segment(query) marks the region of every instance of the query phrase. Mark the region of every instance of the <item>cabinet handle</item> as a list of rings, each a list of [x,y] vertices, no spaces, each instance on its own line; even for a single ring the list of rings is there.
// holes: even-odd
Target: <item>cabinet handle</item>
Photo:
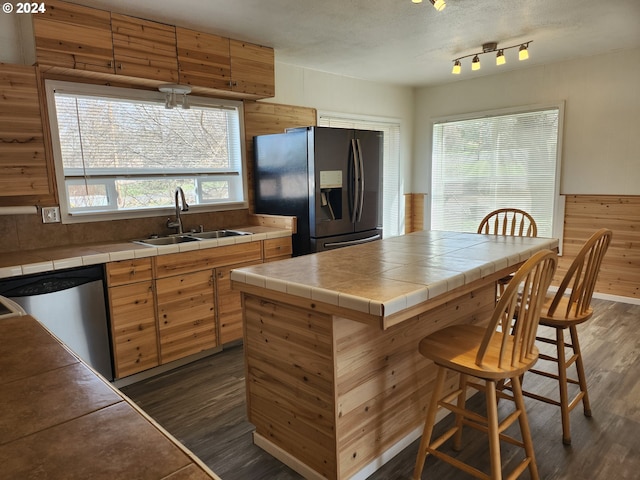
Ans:
[[[119,65],[118,63],[118,68],[119,70],[123,70],[124,68],[124,66],[121,62]]]

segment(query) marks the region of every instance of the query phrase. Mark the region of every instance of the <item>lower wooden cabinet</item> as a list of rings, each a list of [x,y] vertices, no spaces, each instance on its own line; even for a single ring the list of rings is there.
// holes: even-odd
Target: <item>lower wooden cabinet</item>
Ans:
[[[108,263],[106,269],[111,321],[112,344],[114,355],[115,377],[121,378],[207,350],[243,338],[243,325],[240,293],[231,289],[230,273],[232,269],[291,257],[291,236],[255,242],[250,242],[180,253]]]
[[[218,311],[218,320],[220,340],[220,345],[244,338],[243,337],[242,307],[240,293],[231,289],[230,271],[236,268],[253,265],[261,262],[248,262],[215,269],[216,295]]]
[[[120,378],[140,372],[159,365],[157,338],[157,326],[153,285],[151,278],[151,259],[137,259],[110,263],[106,266],[113,352],[114,356],[115,377]]]
[[[164,278],[156,279],[156,299],[158,315],[160,352],[160,358],[162,364],[217,346],[214,293],[213,271],[210,269],[202,271]]]

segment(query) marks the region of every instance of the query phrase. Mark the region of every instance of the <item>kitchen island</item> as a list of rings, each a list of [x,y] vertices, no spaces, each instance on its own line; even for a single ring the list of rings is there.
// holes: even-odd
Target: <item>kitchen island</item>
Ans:
[[[418,353],[418,343],[422,337],[449,325],[463,323],[484,324],[495,306],[496,281],[516,269],[538,250],[557,249],[558,241],[554,239],[497,236],[435,231],[422,231],[377,242],[234,270],[231,275],[233,286],[242,292],[244,320],[248,420],[255,425],[254,442],[307,478],[334,479],[365,478],[419,436],[435,374],[433,365]],[[454,376],[447,379],[447,388],[452,388],[458,381]]]

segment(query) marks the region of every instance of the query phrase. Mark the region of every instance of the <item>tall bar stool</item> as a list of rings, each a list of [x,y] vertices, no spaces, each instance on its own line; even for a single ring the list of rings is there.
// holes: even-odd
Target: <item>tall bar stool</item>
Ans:
[[[414,472],[414,480],[420,479],[427,455],[432,455],[478,478],[502,479],[500,441],[506,441],[524,449],[526,457],[511,474],[508,478],[514,478],[528,468],[532,479],[538,479],[538,474],[533,447],[520,384],[520,376],[534,365],[538,357],[535,341],[540,312],[557,264],[557,255],[548,249],[537,253],[524,263],[515,274],[498,303],[486,328],[475,325],[454,325],[438,331],[422,339],[419,345],[419,352],[437,365],[437,377],[428,409]],[[454,436],[453,450],[461,450],[462,426],[469,426],[489,434],[491,476],[439,450],[440,446]],[[437,439],[431,440],[437,410],[440,405],[455,414],[455,425]],[[467,386],[485,392],[487,412],[486,418],[465,408]],[[516,405],[514,411],[500,422],[498,417],[497,397],[512,399]],[[442,396],[447,369],[460,374],[459,387],[456,391]],[[504,434],[504,430],[518,419],[522,441]],[[497,382],[510,379],[513,390],[513,397],[496,389]],[[515,312],[520,312],[516,329],[509,328]]]
[[[486,215],[480,223],[476,233],[500,235],[521,236],[533,237],[537,236],[537,226],[535,221],[531,215],[525,211],[515,208],[502,208],[493,211]]]
[[[549,339],[538,335],[537,341],[555,345],[556,349],[556,356],[540,353],[540,360],[556,363],[558,375],[538,369],[531,369],[529,373],[540,375],[557,380],[559,389],[559,400],[525,391],[523,395],[561,407],[563,443],[567,445],[571,444],[569,413],[582,401],[584,416],[591,417],[591,410],[583,361],[578,339],[577,326],[592,317],[591,302],[602,260],[611,242],[612,231],[604,228],[594,233],[585,243],[571,264],[560,285],[556,294],[548,297],[542,309],[540,325],[555,329],[555,339]],[[568,384],[579,385],[579,390],[572,400],[568,399]],[[575,364],[578,379],[568,378],[567,369]],[[565,342],[564,331],[568,329],[570,334],[570,343]],[[566,349],[572,349],[570,358],[566,358]]]
[[[477,233],[482,234],[489,234],[507,236],[524,236],[533,237],[537,236],[537,226],[535,221],[531,215],[525,211],[515,208],[501,208],[491,212],[484,217],[478,226]],[[512,276],[508,276],[501,278],[497,281],[497,297],[501,296]]]

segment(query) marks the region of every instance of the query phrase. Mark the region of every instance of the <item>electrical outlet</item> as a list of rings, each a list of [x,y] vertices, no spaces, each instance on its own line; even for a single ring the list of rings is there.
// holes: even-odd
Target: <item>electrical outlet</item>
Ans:
[[[43,223],[58,223],[61,221],[59,207],[55,206],[53,207],[42,207],[42,213]]]

